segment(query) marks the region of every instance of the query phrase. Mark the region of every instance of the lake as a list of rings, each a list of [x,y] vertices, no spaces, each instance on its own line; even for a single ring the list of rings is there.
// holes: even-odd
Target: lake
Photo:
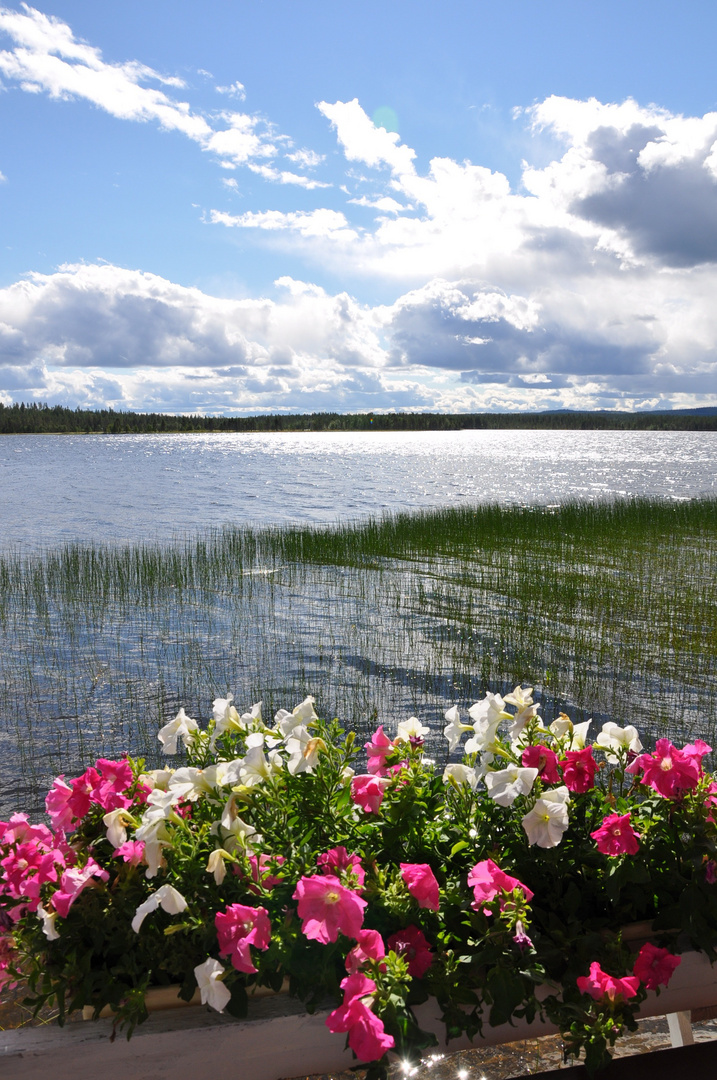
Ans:
[[[129,541],[171,538],[226,524],[326,523],[390,511],[492,501],[504,504],[558,503],[570,498],[592,500],[618,496],[649,495],[682,498],[717,492],[717,432],[528,431],[507,431],[150,435],[37,435],[0,437],[0,546],[44,549],[68,541]]]
[[[717,612],[712,598],[717,572],[716,433],[470,431],[418,433],[114,436],[8,436],[0,439],[0,749],[0,816],[22,808],[36,815],[53,774],[78,772],[98,756],[141,755],[158,764],[156,731],[180,706],[205,723],[214,697],[233,692],[242,710],[263,697],[266,717],[315,693],[320,709],[367,735],[371,726],[417,715],[432,727],[431,748],[444,755],[443,711],[455,703],[464,709],[489,689],[504,692],[518,682],[533,684],[547,719],[564,708],[577,720],[635,722],[647,739],[666,732],[676,739],[717,735]],[[608,499],[648,495],[661,500],[653,506],[611,510]],[[419,509],[429,513],[373,528],[371,516]],[[319,538],[305,526],[339,523]],[[575,498],[584,508],[564,509]]]

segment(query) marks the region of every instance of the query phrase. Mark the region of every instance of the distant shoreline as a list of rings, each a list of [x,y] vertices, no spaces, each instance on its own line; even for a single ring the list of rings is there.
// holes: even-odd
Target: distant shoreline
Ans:
[[[15,404],[10,406],[0,405],[0,434],[121,434],[327,432],[379,431],[383,432],[529,429],[542,430],[620,430],[717,431],[717,406],[698,409],[632,413],[604,411],[589,412],[477,413],[463,414],[402,412],[342,414],[334,412],[260,415],[244,417],[175,415],[104,410],[71,409],[61,406]]]

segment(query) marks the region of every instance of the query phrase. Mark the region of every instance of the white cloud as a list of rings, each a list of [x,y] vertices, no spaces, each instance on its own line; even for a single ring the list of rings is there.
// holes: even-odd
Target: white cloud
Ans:
[[[371,167],[386,165],[398,176],[414,174],[413,160],[416,155],[412,149],[401,144],[399,135],[380,127],[376,127],[361,107],[357,98],[349,102],[337,102],[333,104],[323,101],[319,102],[317,106],[321,113],[328,118],[335,130],[348,161],[360,161]]]
[[[232,97],[242,101],[246,98],[245,85],[238,81],[235,82],[227,86],[216,86],[215,89],[218,93]]]
[[[0,392],[14,400],[40,399],[86,405],[103,403],[138,409],[213,411],[290,408],[304,410],[386,408],[451,409],[643,406],[648,401],[665,405],[715,402],[717,314],[711,301],[717,282],[712,268],[668,272],[656,296],[654,279],[624,296],[618,286],[597,296],[559,288],[535,290],[533,295],[510,292],[473,280],[434,280],[386,305],[371,308],[343,291],[332,296],[318,285],[285,276],[277,280],[278,298],[227,300],[152,275],[105,264],[65,266],[52,275],[35,274],[0,291]],[[694,295],[685,303],[684,278],[690,277]]]
[[[324,240],[346,244],[356,239],[358,235],[350,226],[344,214],[330,209],[322,208],[311,211],[295,211],[286,213],[274,210],[255,212],[250,211],[240,215],[232,215],[226,212],[214,210],[210,211],[210,222],[218,224],[222,224],[228,227],[255,228],[271,232],[286,231],[297,234],[305,239]]]
[[[286,153],[286,157],[300,167],[309,168],[315,168],[325,160],[325,155],[321,155],[311,149],[301,148],[291,153]]]
[[[70,27],[62,21],[23,4],[24,13],[0,7],[0,31],[13,40],[15,49],[0,51],[0,75],[27,92],[47,93],[53,98],[86,100],[116,118],[134,121],[153,121],[166,130],[178,131],[226,161],[220,163],[230,166],[246,164],[250,159],[273,157],[286,137],[276,135],[271,127],[259,117],[233,112],[208,117],[192,109],[186,101],[175,100],[162,90],[144,84],[154,82],[171,89],[185,88],[184,80],[174,76],[166,76],[136,61],[112,64],[104,61],[100,50],[75,38]],[[242,99],[243,85],[236,81],[231,86],[216,88],[230,96]],[[229,125],[225,128],[215,127],[223,121]]]
[[[331,187],[332,185],[328,183],[309,178],[304,175],[286,171],[279,170],[269,166],[248,163],[248,168],[253,172],[272,182],[297,185],[308,190]]]

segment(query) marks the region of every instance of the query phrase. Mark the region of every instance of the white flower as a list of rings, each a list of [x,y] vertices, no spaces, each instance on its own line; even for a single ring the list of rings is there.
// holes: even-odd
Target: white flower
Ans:
[[[166,792],[170,779],[173,774],[174,770],[168,768],[164,769],[150,770],[141,774],[138,778],[138,782],[140,782],[150,789],[150,791],[158,789]]]
[[[170,885],[163,885],[145,901],[137,907],[131,926],[134,932],[138,933],[146,916],[161,906],[168,914],[177,914],[187,909],[187,903],[184,897]]]
[[[314,709],[315,698],[307,696],[302,703],[295,707],[291,714],[286,710],[282,709],[277,712],[275,716],[275,725],[282,735],[287,736],[292,733],[293,729],[298,726],[319,719]]]
[[[484,781],[491,797],[497,804],[506,807],[511,806],[518,796],[528,794],[531,790],[539,770],[535,768],[527,768],[511,765],[504,769],[485,773]]]
[[[448,722],[443,733],[449,743],[449,752],[453,752],[458,744],[464,732],[472,730],[472,725],[464,724],[460,719],[460,712],[458,706],[454,706],[444,713],[445,718]]]
[[[541,706],[538,704],[532,704],[520,709],[514,716],[509,731],[510,737],[513,744],[517,744],[519,738],[525,727],[536,715]]]
[[[474,791],[478,782],[476,770],[462,764],[450,764],[445,767],[442,779],[444,784],[452,783],[457,788],[463,785],[467,785]]]
[[[520,686],[516,686],[512,692],[504,697],[505,704],[511,704],[522,710],[533,704],[533,687],[524,689]]]
[[[175,718],[162,727],[158,734],[158,738],[162,745],[164,754],[177,754],[177,741],[180,736],[185,747],[191,742],[194,734],[199,730],[197,722],[186,714],[184,708],[180,708],[179,712]]]
[[[242,714],[240,719],[249,731],[260,730],[264,730],[264,724],[262,718],[262,700],[252,706],[251,710]]]
[[[60,935],[55,926],[55,922],[58,913],[55,911],[47,912],[41,903],[36,908],[37,917],[42,920],[43,926],[43,932],[48,940],[58,940]]]
[[[491,721],[485,719],[475,724],[474,729],[474,734],[466,743],[463,751],[467,754],[489,751],[495,743],[497,739],[497,730],[501,722],[502,717],[499,716]]]
[[[421,722],[415,717],[411,717],[406,721],[399,722],[396,737],[396,741],[405,742],[410,742],[410,738],[421,738],[430,733],[430,728],[421,724]]]
[[[132,824],[134,820],[126,809],[120,808],[109,812],[103,816],[103,822],[107,828],[107,838],[114,849],[116,849],[126,842],[127,838],[126,826]]]
[[[185,767],[176,770],[170,780],[167,793],[173,795],[173,802],[186,801],[195,801],[203,794],[207,794],[213,791],[212,776],[207,777],[203,771],[194,767]]]
[[[232,730],[243,732],[246,726],[240,718],[236,708],[232,705],[233,695],[229,694],[225,699],[218,698],[213,701],[213,727],[209,746],[214,749],[217,739],[227,731]]]
[[[203,775],[205,780],[213,788],[231,786],[239,783],[240,775],[240,770],[244,762],[243,757],[229,762],[220,762],[213,766],[209,766],[203,770]]]
[[[471,706],[469,710],[469,714],[475,725],[481,725],[485,722],[491,725],[498,722],[503,719],[512,719],[511,714],[505,711],[505,702],[501,696],[488,692],[483,700]]]
[[[587,721],[573,726],[573,731],[570,749],[574,751],[584,749],[586,744],[587,736],[590,725],[592,720]]]
[[[206,868],[206,871],[214,875],[215,881],[220,886],[226,877],[226,859],[231,857],[230,853],[222,848],[217,848],[210,854]]]
[[[349,766],[345,766],[342,770],[341,777],[341,783],[346,786],[349,784],[352,778],[355,774],[355,770]]]
[[[614,764],[619,762],[619,752],[622,751],[624,757],[626,752],[632,751],[637,754],[643,749],[637,730],[633,725],[622,728],[613,722],[606,722],[594,742],[594,746],[604,750],[608,761]]]
[[[221,980],[226,971],[219,961],[210,957],[202,964],[194,968],[195,977],[200,991],[202,1004],[207,1004],[219,1012],[223,1012],[231,997],[231,993]]]
[[[248,787],[260,784],[271,778],[272,772],[272,764],[265,756],[260,747],[253,747],[247,754],[240,769],[241,783]]]
[[[294,729],[286,741],[286,751],[290,755],[287,765],[288,771],[293,775],[306,771],[311,772],[318,761],[319,752],[326,752],[326,745],[323,739],[313,736],[305,726],[302,725]]]
[[[228,799],[219,822],[215,822],[211,829],[212,834],[221,834],[223,838],[222,847],[232,853],[238,847],[250,852],[252,848],[252,842],[260,843],[262,838],[253,826],[247,823],[239,816],[236,805],[236,797],[233,793]]]
[[[574,750],[579,750],[585,747],[587,735],[591,720],[575,725],[570,720],[563,712],[559,717],[550,724],[550,731],[556,738],[561,739],[567,734],[571,734],[571,741],[567,749]]]
[[[563,786],[546,791],[536,802],[531,811],[523,817],[522,823],[530,844],[545,848],[550,848],[558,845],[569,824],[567,805],[570,796],[567,787]]]

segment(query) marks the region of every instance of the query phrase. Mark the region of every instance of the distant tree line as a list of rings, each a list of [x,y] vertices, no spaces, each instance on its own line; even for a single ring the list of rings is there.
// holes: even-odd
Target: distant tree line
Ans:
[[[588,430],[611,429],[636,430],[717,430],[717,408],[632,413],[607,411],[593,412],[567,411],[521,413],[485,413],[454,414],[414,412],[341,414],[333,412],[267,415],[244,417],[173,415],[157,413],[138,413],[105,409],[93,410],[35,403],[0,405],[0,434],[67,433],[137,434],[142,433],[314,431],[409,431],[487,429],[571,429]]]

